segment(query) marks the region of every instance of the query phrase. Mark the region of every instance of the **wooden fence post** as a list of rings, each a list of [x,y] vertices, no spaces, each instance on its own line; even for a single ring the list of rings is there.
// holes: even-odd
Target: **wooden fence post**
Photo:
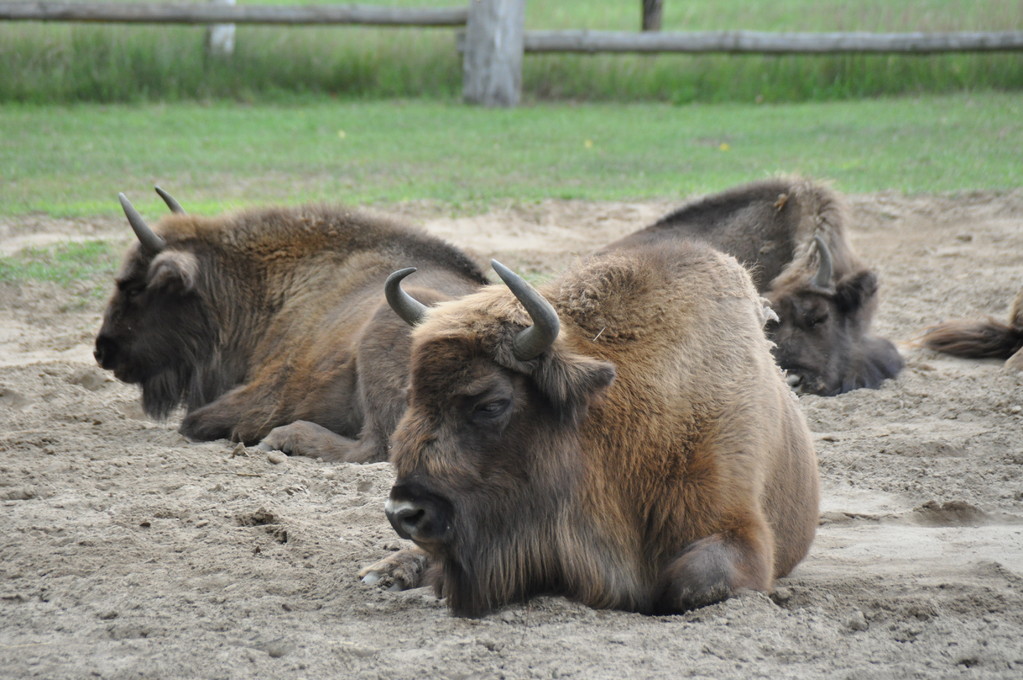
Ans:
[[[233,55],[235,43],[235,24],[212,24],[207,28],[206,39],[206,48],[207,54],[213,57],[226,58]],[[235,0],[212,0],[212,4],[236,5]]]
[[[470,4],[465,38],[463,60],[463,97],[466,102],[488,106],[502,106],[511,107],[517,105],[520,99],[524,36],[525,0],[469,0]]]
[[[662,23],[663,0],[642,0],[642,31],[660,31]]]

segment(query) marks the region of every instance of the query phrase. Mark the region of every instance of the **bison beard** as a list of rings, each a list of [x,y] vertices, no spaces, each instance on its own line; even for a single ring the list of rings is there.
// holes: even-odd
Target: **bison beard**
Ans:
[[[467,256],[445,243],[411,228],[339,207],[313,206],[252,210],[213,219],[187,215],[174,200],[161,193],[174,213],[152,230],[122,194],[121,203],[139,242],[128,252],[96,341],[95,359],[122,381],[141,385],[143,407],[150,416],[163,419],[182,403],[188,409],[179,431],[195,441],[227,438],[302,455],[354,462],[386,459],[386,440],[403,411],[409,331],[384,304],[380,283],[399,263],[416,262],[422,270],[420,295],[431,303],[472,292],[487,280]]]
[[[182,361],[174,367],[161,371],[141,382],[143,411],[153,419],[164,420],[185,399],[191,406],[200,406],[208,400],[203,399],[197,382],[193,379],[196,373],[192,366]]]
[[[495,262],[495,269],[514,292],[495,286],[419,314],[414,303],[396,305],[417,327],[413,332],[409,404],[392,438],[392,461],[397,477],[385,510],[396,531],[419,546],[362,570],[367,582],[412,587],[426,554],[428,579],[457,615],[477,616],[539,594],[561,594],[594,607],[653,613],[679,612],[724,598],[746,587],[766,591],[805,556],[817,523],[818,479],[811,439],[796,402],[775,365],[762,331],[763,306],[745,271],[733,259],[694,243],[675,243],[596,256],[539,293]]]
[[[139,355],[162,356],[170,365],[157,373],[144,379],[141,384],[143,407],[146,414],[157,419],[166,418],[174,408],[183,402],[190,411],[209,402],[230,387],[219,378],[226,373],[216,363],[212,338],[216,337],[215,327],[207,315],[196,305],[192,314],[183,315],[181,322],[165,328],[158,345],[138,348]]]
[[[500,522],[485,526],[462,526],[458,541],[444,552],[444,557],[436,563],[426,577],[431,582],[438,597],[446,598],[448,606],[457,616],[480,617],[505,604],[524,601],[534,594],[559,591],[558,568],[546,563],[549,557],[539,545],[540,540],[531,536],[523,542],[521,530],[511,533]],[[476,529],[482,534],[477,537]]]

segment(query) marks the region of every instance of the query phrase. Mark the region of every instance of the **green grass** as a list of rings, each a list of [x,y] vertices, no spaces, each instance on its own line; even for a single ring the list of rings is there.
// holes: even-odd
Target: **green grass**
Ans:
[[[22,249],[12,256],[0,256],[0,283],[20,284],[29,281],[53,283],[65,288],[74,288],[76,292],[74,304],[80,306],[90,301],[98,301],[109,293],[111,278],[114,274],[120,254],[109,241],[91,240],[80,242],[70,242],[50,247]]]
[[[544,104],[509,110],[488,110],[435,101],[315,101],[300,105],[244,106],[229,104],[75,105],[67,108],[0,104],[0,215],[22,215],[38,211],[61,216],[116,215],[116,192],[123,191],[150,215],[164,212],[150,188],[157,183],[177,195],[187,209],[208,214],[233,206],[274,202],[339,201],[356,204],[427,200],[442,202],[453,212],[478,210],[496,203],[560,198],[615,200],[688,197],[779,173],[799,173],[833,180],[842,192],[896,191],[917,193],[1019,188],[1023,183],[1023,97],[1015,94],[984,94],[776,105]]]
[[[236,56],[229,60],[207,59],[202,51],[206,27],[17,23],[0,24],[0,102],[97,102],[233,100],[247,102],[283,101],[310,95],[357,99],[412,97],[458,100],[461,89],[461,63],[455,47],[456,29],[388,29],[353,27],[238,27]],[[527,101],[558,99],[626,101],[641,99],[679,103],[700,102],[829,100],[882,95],[1023,89],[1023,70],[1018,53],[929,56],[845,55],[834,56],[526,55],[522,85]],[[663,30],[872,31],[1023,30],[1023,4],[1016,0],[779,0],[769,3],[739,0],[666,1]],[[528,29],[638,29],[639,1],[558,0],[526,3]],[[377,0],[373,4],[416,6],[458,6],[467,0]],[[260,0],[268,4],[288,4],[288,0]]]

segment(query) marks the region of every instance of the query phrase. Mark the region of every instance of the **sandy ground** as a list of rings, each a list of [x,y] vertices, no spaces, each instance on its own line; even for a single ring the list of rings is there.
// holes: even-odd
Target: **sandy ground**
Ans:
[[[633,678],[685,676],[723,678],[1021,678],[1023,670],[1023,374],[1006,372],[998,362],[950,359],[910,346],[921,327],[947,317],[1004,315],[1023,275],[1023,192],[945,197],[853,196],[855,247],[881,271],[884,294],[878,329],[898,342],[908,362],[904,374],[879,390],[801,399],[818,447],[824,488],[820,533],[810,555],[771,597],[754,593],[680,616],[658,617],[593,610],[559,598],[541,598],[476,621],[453,618],[429,591],[382,592],[357,580],[356,570],[401,545],[383,517],[382,504],[392,479],[388,465],[351,466],[294,458],[274,465],[265,454],[224,443],[189,444],[167,423],[150,422],[141,414],[135,389],[115,382],[93,363],[90,344],[99,324],[100,304],[70,305],[67,294],[42,286],[0,290],[0,678]],[[393,208],[439,235],[520,269],[554,273],[580,254],[646,224],[675,205],[549,202],[452,220],[434,205],[404,205]],[[68,221],[29,217],[0,222],[0,252],[72,237],[127,239],[120,221]]]

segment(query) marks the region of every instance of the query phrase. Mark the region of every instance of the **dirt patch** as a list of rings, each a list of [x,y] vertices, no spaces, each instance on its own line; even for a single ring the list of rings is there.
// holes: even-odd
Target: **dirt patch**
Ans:
[[[134,389],[115,382],[91,361],[91,341],[99,323],[99,303],[68,308],[65,292],[48,286],[0,287],[0,677],[406,678],[840,677],[847,678],[1021,677],[1023,658],[1023,373],[1005,371],[998,362],[954,360],[914,347],[910,342],[927,324],[953,317],[1005,316],[1023,275],[1023,193],[938,197],[852,196],[854,245],[881,273],[884,298],[877,323],[881,332],[897,342],[908,363],[903,376],[875,391],[860,390],[836,398],[800,397],[819,450],[824,486],[822,525],[811,554],[771,597],[753,593],[681,616],[655,617],[590,609],[559,598],[539,598],[480,620],[453,619],[429,591],[383,592],[358,582],[356,570],[401,545],[383,517],[382,504],[392,479],[388,465],[335,465],[298,458],[281,459],[223,442],[189,444],[168,424],[144,418]],[[618,204],[551,201],[450,220],[435,206],[416,204],[392,208],[475,254],[539,274],[555,273],[589,250],[651,222],[675,203]],[[0,252],[80,236],[128,242],[119,223],[53,219],[39,216],[0,221]]]

